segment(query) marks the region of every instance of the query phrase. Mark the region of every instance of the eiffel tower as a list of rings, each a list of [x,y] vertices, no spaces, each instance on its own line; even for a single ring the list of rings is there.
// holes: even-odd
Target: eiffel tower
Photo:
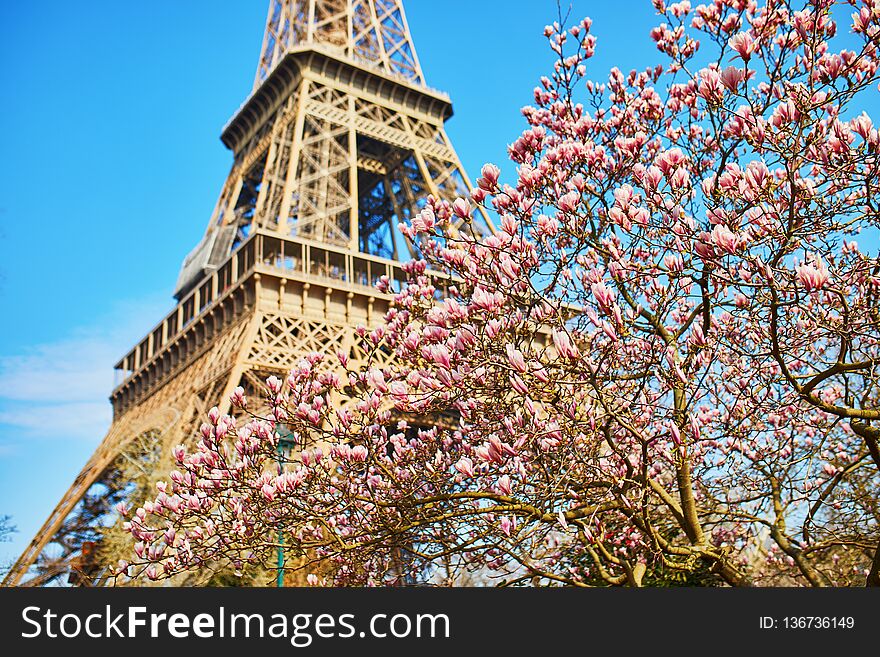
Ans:
[[[235,157],[201,241],[184,260],[175,286],[176,307],[115,365],[118,383],[112,392],[113,422],[106,436],[4,580],[3,585],[43,585],[60,581],[88,585],[102,582],[102,564],[95,559],[101,528],[113,522],[113,503],[127,494],[123,462],[133,463],[157,479],[173,447],[191,440],[210,406],[228,410],[228,397],[237,385],[256,392],[269,374],[284,373],[307,352],[346,353],[353,362],[365,358],[355,339],[355,326],[376,324],[387,310],[390,298],[373,287],[382,275],[398,287],[404,278],[399,262],[419,254],[396,227],[413,215],[429,194],[450,200],[466,194],[471,185],[443,127],[453,110],[448,96],[426,86],[400,0],[271,0],[253,90],[222,130],[221,139]],[[480,209],[469,228],[484,236],[493,230],[488,217]]]

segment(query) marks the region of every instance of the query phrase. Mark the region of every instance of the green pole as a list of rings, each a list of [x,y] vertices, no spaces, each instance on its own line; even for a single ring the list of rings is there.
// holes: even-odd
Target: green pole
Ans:
[[[283,534],[279,529],[278,539],[279,543],[277,561],[278,572],[277,575],[277,587],[284,587],[284,557]]]
[[[283,532],[279,527],[278,534],[277,565],[277,574],[276,587],[284,587],[284,553]],[[280,434],[279,435],[277,448],[278,460],[278,475],[282,474],[282,458],[283,454],[282,441]]]
[[[290,433],[285,424],[280,424],[277,428],[278,441],[276,450],[277,454],[278,472],[280,476],[283,472],[283,467],[284,447],[293,443]],[[277,562],[277,570],[276,587],[284,587],[284,569],[285,557],[284,538],[282,529],[279,526],[278,535]]]

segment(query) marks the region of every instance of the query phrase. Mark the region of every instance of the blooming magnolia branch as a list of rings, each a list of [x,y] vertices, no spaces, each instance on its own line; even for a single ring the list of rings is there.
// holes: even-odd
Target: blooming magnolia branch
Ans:
[[[699,5],[653,1],[665,22],[650,33],[665,61],[625,75],[615,68],[601,84],[586,79],[586,63],[597,47],[588,18],[567,30],[555,23],[544,30],[557,62],[523,112],[529,127],[508,149],[517,175],[506,185],[497,166],[485,165],[470,199],[431,199],[402,231],[421,246],[425,260],[405,265],[408,280],[379,329],[360,334],[368,348],[394,353],[394,365],[382,368],[317,354],[302,361],[286,380],[268,379],[264,414],[235,419],[212,411],[194,450],[177,450],[178,465],[155,499],[129,516],[137,559],[121,568],[131,576],[165,577],[209,563],[270,563],[280,546],[313,583],[378,584],[424,580],[451,584],[474,572],[504,584],[639,585],[671,580],[713,584],[880,584],[877,486],[880,469],[878,385],[878,131],[856,103],[877,88],[880,8],[873,0],[849,3],[725,0]],[[474,203],[495,211],[499,232],[481,239],[469,230]],[[838,34],[839,3],[853,5],[847,35]],[[432,272],[443,272],[454,283],[439,302],[439,281]],[[249,402],[239,388],[231,401],[242,412]],[[873,255],[855,240],[866,233]],[[296,448],[278,450],[287,437]]]

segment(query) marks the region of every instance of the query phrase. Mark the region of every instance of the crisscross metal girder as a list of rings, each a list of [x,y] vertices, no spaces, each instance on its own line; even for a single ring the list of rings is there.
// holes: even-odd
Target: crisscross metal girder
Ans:
[[[270,0],[265,32],[254,85],[255,90],[290,49],[307,44],[323,44],[339,50],[342,55],[354,61],[378,68],[388,74],[401,77],[420,85],[424,85],[424,79],[410,34],[401,0]]]
[[[359,115],[354,118],[356,129],[359,133],[401,148],[411,148],[414,143],[426,154],[445,160],[456,161],[456,156],[452,149],[432,139],[417,136],[383,123]],[[348,112],[310,99],[306,104],[306,111],[310,114],[340,125],[347,125],[349,121]]]

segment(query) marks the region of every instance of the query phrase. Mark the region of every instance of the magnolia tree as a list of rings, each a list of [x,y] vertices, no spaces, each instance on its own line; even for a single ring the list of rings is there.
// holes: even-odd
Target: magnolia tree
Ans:
[[[177,468],[152,502],[127,517],[137,556],[119,567],[130,577],[163,578],[210,564],[272,563],[282,546],[287,563],[320,584],[460,583],[477,574],[482,582],[575,585],[691,583],[829,585],[880,584],[878,340],[880,265],[877,255],[880,136],[858,103],[877,95],[880,34],[880,3],[870,0],[850,3],[722,0],[699,6],[653,1],[663,23],[650,32],[663,62],[641,71],[612,70],[604,82],[588,81],[585,67],[597,44],[588,19],[568,29],[555,23],[544,30],[557,62],[522,112],[529,126],[508,150],[516,169],[506,184],[497,166],[485,165],[471,198],[449,202],[433,198],[403,231],[420,245],[425,259],[407,264],[408,281],[379,328],[359,332],[370,349],[395,353],[393,366],[353,365],[342,355],[311,354],[285,378],[266,381],[267,415],[211,413],[193,450],[177,449]],[[476,238],[467,227],[477,204],[496,212],[499,230],[488,238]],[[231,401],[242,412],[262,402],[238,390]]]

